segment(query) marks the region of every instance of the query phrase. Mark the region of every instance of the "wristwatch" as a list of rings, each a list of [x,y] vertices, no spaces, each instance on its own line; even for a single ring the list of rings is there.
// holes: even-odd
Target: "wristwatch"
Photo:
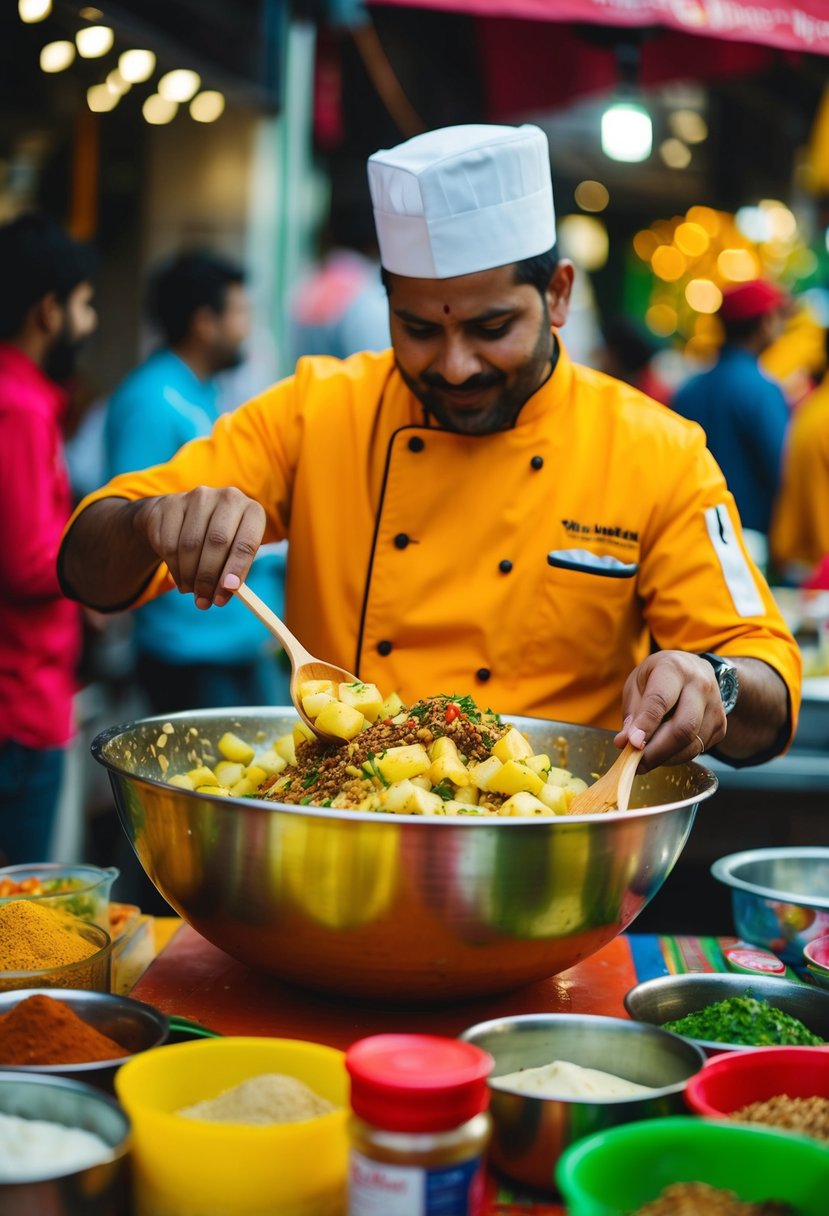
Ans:
[[[729,715],[737,704],[740,688],[738,673],[736,667],[726,659],[713,653],[700,653],[698,657],[707,661],[713,668],[716,676],[725,713]]]

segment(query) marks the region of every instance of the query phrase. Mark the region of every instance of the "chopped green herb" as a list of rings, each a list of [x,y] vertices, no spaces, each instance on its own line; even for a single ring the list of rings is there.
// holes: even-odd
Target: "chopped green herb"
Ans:
[[[375,753],[370,752],[363,764],[363,768],[369,776],[375,777],[383,786],[388,787],[390,783],[382,773],[377,764]],[[382,752],[381,758],[386,753]]]
[[[319,804],[323,807],[330,807],[332,804],[332,799],[329,798],[324,800]]]
[[[418,718],[424,717],[429,711],[429,706],[423,703],[414,705],[408,712],[409,717]]]
[[[303,805],[311,805],[313,801],[311,794],[302,798],[300,804]]]
[[[443,780],[439,784],[432,787],[432,792],[436,794],[445,801],[454,799],[455,793],[451,785],[447,780]]]
[[[817,1046],[825,1042],[797,1019],[762,1000],[746,995],[722,1000],[681,1018],[664,1023],[664,1028],[689,1037],[715,1042],[755,1046],[778,1045],[794,1045]]]
[[[302,784],[302,789],[307,789],[311,786],[316,783],[320,776],[320,772],[318,768],[314,768],[304,777]]]

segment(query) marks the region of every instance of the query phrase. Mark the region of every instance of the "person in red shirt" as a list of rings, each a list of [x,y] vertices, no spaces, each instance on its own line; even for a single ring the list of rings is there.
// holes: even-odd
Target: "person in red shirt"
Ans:
[[[93,255],[46,216],[26,214],[0,228],[0,514],[7,543],[0,547],[0,855],[8,863],[36,862],[46,859],[60,790],[66,744],[72,734],[72,702],[81,643],[79,608],[61,595],[56,572],[56,556],[60,537],[71,510],[70,488],[64,461],[61,420],[69,399],[60,384],[71,374],[78,346],[97,326],[91,282]]]

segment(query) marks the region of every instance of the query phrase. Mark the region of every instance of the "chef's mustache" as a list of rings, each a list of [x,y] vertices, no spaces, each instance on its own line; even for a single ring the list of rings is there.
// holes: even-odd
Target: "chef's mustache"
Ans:
[[[422,382],[431,388],[452,392],[479,392],[503,384],[507,378],[504,374],[494,371],[473,376],[461,384],[453,384],[448,382],[439,374],[426,371],[422,373],[421,378]]]

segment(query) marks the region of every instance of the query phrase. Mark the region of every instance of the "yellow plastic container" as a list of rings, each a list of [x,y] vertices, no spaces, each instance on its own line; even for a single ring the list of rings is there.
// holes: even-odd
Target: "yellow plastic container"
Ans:
[[[348,1085],[343,1053],[330,1047],[297,1040],[247,1037],[226,1037],[161,1047],[134,1057],[116,1073],[115,1091],[132,1122],[136,1216],[292,1216],[342,1216],[346,1208]],[[178,1116],[176,1110],[209,1098],[262,1073],[283,1073],[297,1078],[338,1107],[334,1112],[303,1122],[263,1126],[198,1121]]]

